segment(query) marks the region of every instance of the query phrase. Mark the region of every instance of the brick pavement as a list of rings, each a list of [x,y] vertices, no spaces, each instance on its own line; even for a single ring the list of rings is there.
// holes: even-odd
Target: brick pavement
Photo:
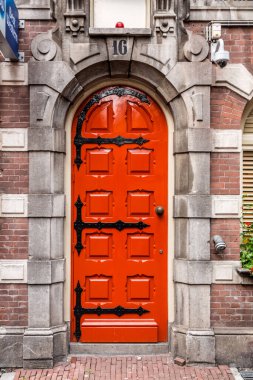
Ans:
[[[191,366],[192,367],[175,365],[170,355],[154,355],[152,356],[91,356],[73,357],[69,358],[68,362],[59,364],[52,369],[24,370],[24,369],[16,371],[14,380],[106,380],[136,380],[140,379],[151,380],[167,379],[174,380],[235,380],[228,366],[209,367]]]

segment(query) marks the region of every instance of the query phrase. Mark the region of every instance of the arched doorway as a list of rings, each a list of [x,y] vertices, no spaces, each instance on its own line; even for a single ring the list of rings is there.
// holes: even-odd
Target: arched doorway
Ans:
[[[107,87],[95,93],[82,103],[75,115],[72,130],[72,294],[71,340],[83,342],[167,342],[167,222],[168,218],[167,197],[167,159],[168,139],[166,120],[159,106],[145,93],[127,86]]]

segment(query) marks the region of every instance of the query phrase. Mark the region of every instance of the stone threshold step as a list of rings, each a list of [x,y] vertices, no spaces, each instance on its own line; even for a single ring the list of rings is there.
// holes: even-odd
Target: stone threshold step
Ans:
[[[103,343],[96,344],[90,343],[70,343],[70,348],[69,355],[99,355],[103,356],[116,355],[150,355],[165,354],[169,353],[169,343],[157,343],[133,344],[129,344],[121,343],[123,344]]]

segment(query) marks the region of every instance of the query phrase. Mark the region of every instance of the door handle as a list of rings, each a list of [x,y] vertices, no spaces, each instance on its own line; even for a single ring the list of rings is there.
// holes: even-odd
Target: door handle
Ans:
[[[164,208],[161,206],[157,206],[155,209],[155,211],[158,216],[162,216],[164,213]]]

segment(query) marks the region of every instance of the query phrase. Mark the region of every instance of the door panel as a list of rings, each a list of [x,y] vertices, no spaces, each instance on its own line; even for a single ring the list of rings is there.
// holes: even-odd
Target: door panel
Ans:
[[[80,106],[74,119],[72,131],[72,306],[71,335],[72,341],[89,342],[161,342],[167,340],[167,172],[167,128],[165,118],[159,106],[142,92],[128,87],[111,87],[94,94]],[[158,216],[154,210],[159,205],[164,208],[164,214]]]

